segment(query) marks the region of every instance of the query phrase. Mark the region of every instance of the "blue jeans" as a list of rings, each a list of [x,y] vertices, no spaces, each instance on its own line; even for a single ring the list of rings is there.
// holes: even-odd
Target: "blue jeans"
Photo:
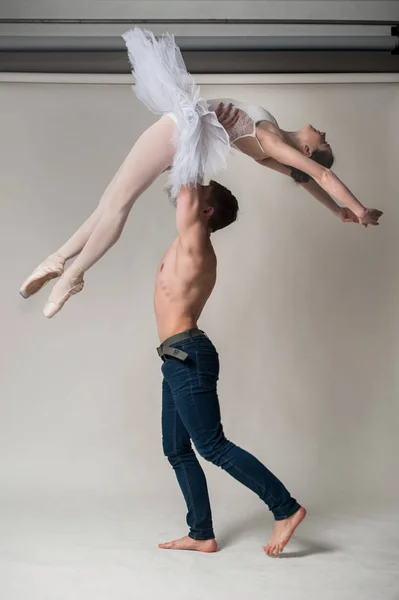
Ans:
[[[286,519],[297,511],[300,506],[280,481],[255,457],[230,441],[224,435],[217,392],[219,369],[218,353],[206,334],[171,345],[189,354],[184,362],[178,358],[166,356],[162,366],[163,378],[162,389],[163,393],[162,410],[162,440],[164,453],[174,470],[187,506],[187,523],[190,537],[197,540],[213,539],[214,535],[211,510],[206,479],[191,444],[192,440],[199,455],[228,472],[234,478],[257,494],[268,506],[277,521]]]

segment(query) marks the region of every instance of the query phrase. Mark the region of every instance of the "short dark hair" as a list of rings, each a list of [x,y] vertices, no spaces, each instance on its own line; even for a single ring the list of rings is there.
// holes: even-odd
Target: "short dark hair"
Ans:
[[[239,208],[237,199],[226,187],[217,182],[212,180],[210,184],[212,188],[208,201],[209,205],[214,208],[214,211],[208,222],[212,232],[219,230],[226,227],[235,221],[236,221]]]
[[[331,168],[334,162],[334,156],[332,150],[327,148],[322,150],[315,150],[310,157],[313,160],[319,164],[327,168]],[[307,183],[312,179],[309,175],[294,167],[289,167],[291,170],[291,176],[293,180],[297,183]]]

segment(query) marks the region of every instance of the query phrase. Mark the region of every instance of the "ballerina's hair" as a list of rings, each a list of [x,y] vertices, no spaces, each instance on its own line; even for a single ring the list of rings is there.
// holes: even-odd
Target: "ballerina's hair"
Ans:
[[[214,209],[214,211],[208,222],[213,232],[226,227],[235,221],[236,221],[239,207],[237,199],[232,193],[232,192],[222,185],[217,182],[212,180],[210,183],[212,187],[212,191],[209,198],[208,202]]]
[[[324,150],[315,150],[310,157],[313,160],[319,164],[327,168],[331,168],[334,162],[334,157],[333,153],[331,149],[326,149]],[[312,179],[309,175],[294,167],[288,166],[291,171],[291,176],[293,180],[297,183],[307,183]]]

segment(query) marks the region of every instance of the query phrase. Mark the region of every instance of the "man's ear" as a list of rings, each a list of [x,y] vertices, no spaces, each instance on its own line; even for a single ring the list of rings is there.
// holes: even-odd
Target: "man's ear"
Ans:
[[[210,206],[204,209],[203,210],[203,215],[208,219],[213,215],[214,211],[214,207],[210,207]]]
[[[307,145],[305,145],[304,148],[304,152],[306,156],[310,157],[312,153],[309,146]]]

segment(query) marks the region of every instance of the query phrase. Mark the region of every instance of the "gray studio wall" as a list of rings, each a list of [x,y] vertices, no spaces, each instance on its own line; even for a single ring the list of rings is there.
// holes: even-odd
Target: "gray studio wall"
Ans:
[[[229,168],[219,179],[232,188],[242,202],[239,222],[214,237],[219,259],[219,282],[200,323],[217,345],[221,358],[220,398],[226,435],[255,454],[279,475],[301,501],[345,504],[351,501],[393,501],[399,497],[395,467],[398,415],[398,321],[397,160],[394,155],[399,133],[399,88],[392,84],[272,85],[202,85],[205,97],[230,96],[266,105],[285,129],[296,129],[309,122],[327,131],[336,154],[336,172],[366,205],[383,208],[385,215],[379,228],[366,230],[337,220],[291,182],[239,155],[232,156]],[[154,119],[136,99],[128,85],[30,84],[4,83],[0,85],[1,152],[0,169],[1,360],[0,479],[2,490],[124,492],[180,500],[174,476],[162,454],[160,435],[160,364],[155,352],[157,340],[152,304],[155,271],[164,251],[175,235],[174,211],[163,194],[163,178],[136,203],[121,240],[86,276],[86,288],[49,322],[40,313],[51,287],[25,302],[17,295],[20,284],[35,265],[64,241],[89,214],[135,139]],[[205,465],[213,497],[253,503],[249,493],[211,465]]]

